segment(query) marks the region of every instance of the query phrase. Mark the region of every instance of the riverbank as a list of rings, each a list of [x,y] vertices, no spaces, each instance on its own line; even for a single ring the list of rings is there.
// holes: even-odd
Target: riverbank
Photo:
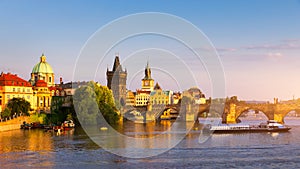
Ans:
[[[30,121],[30,117],[28,116],[23,116],[16,118],[12,120],[10,120],[6,122],[1,122],[0,125],[0,132],[12,130],[20,129],[20,126],[25,120],[28,124]]]

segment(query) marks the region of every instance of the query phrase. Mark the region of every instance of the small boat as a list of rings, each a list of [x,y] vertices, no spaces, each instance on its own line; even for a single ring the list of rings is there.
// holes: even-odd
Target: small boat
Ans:
[[[40,129],[44,128],[44,125],[39,123],[40,122],[34,122],[29,124],[25,122],[23,122],[23,124],[19,127],[22,129],[34,129],[39,128]]]
[[[74,122],[71,120],[66,120],[68,121],[64,121],[64,123],[62,125],[63,129],[66,130],[74,128],[75,126]]]
[[[30,125],[32,124],[24,123],[19,127],[22,129],[31,129],[32,126]]]
[[[106,127],[101,127],[100,129],[101,131],[105,131],[109,129]]]
[[[259,125],[247,125],[233,124],[221,125],[213,126],[215,125],[209,126],[209,130],[212,132],[217,133],[231,133],[250,132],[286,132],[290,130],[292,128],[283,125],[274,120],[270,120],[266,122],[268,123],[262,123]]]

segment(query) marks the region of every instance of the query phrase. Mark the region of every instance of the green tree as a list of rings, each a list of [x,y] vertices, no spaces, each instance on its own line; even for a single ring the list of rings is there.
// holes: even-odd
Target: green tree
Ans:
[[[78,118],[82,119],[82,122],[86,124],[94,124],[99,123],[101,118],[100,113],[101,113],[106,121],[110,124],[114,124],[119,120],[119,116],[116,109],[112,93],[106,86],[102,86],[94,82],[89,82],[88,85],[78,88],[75,93],[73,99],[74,97],[74,104]]]
[[[1,114],[2,118],[6,118],[10,116],[11,116],[11,112],[9,108],[6,107],[2,113]]]
[[[10,100],[9,100],[7,104],[7,106],[13,114],[16,113],[18,114],[23,113],[25,115],[29,115],[29,111],[31,106],[30,103],[23,98],[14,98]]]

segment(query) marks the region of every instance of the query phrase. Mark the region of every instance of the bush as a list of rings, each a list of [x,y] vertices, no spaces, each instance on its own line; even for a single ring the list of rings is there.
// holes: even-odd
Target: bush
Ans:
[[[38,122],[42,124],[44,124],[45,121],[46,123],[46,114],[40,114],[36,113],[31,115],[30,116],[30,121],[33,122]]]

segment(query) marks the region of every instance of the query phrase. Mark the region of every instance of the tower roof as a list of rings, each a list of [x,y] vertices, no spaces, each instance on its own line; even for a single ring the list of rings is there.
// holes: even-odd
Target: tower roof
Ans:
[[[157,83],[159,82],[157,82],[154,88],[154,90],[161,90],[161,88],[159,84]]]
[[[33,73],[54,73],[52,68],[51,65],[46,62],[46,57],[43,53],[42,56],[40,58],[40,62],[33,67],[32,72]]]
[[[119,56],[117,55],[115,58],[113,67],[113,71],[119,70],[122,71],[122,68],[119,60]]]

